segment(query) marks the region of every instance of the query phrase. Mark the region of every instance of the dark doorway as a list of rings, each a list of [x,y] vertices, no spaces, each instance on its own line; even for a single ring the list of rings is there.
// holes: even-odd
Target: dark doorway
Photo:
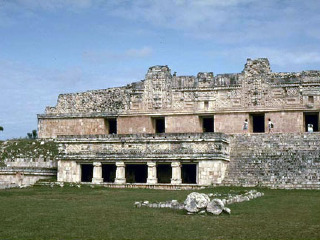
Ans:
[[[196,175],[197,177],[197,164],[182,164],[181,174],[182,176],[182,183],[191,184],[196,184],[197,182]]]
[[[203,132],[214,132],[214,118],[212,117],[202,117],[202,120]]]
[[[171,183],[172,173],[172,169],[171,164],[167,164],[163,163],[164,164],[157,164],[157,173],[158,183]]]
[[[92,182],[93,174],[93,165],[91,164],[81,164],[81,182]]]
[[[154,119],[155,123],[154,121],[155,127],[155,133],[165,133],[165,118],[156,118]]]
[[[265,118],[264,114],[260,114],[258,115],[251,115],[252,121],[252,127],[253,133],[261,133],[265,132]]]
[[[117,119],[115,118],[109,118],[111,119],[107,119],[108,133],[111,134],[117,134]]]
[[[125,171],[126,178],[126,182],[129,183],[146,183],[147,181],[147,165],[145,164],[126,164],[126,173]]]
[[[105,182],[109,182],[113,183],[115,181],[116,171],[116,165],[114,164],[102,164],[102,173],[103,181]]]
[[[305,130],[307,133],[308,129],[308,124],[312,124],[313,126],[313,130],[314,132],[318,132],[319,130],[319,114],[318,112],[312,113],[313,112],[309,113],[304,113],[305,123]]]

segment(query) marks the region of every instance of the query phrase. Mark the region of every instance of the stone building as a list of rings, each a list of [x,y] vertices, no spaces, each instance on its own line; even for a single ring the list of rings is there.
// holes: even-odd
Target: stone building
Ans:
[[[214,76],[213,72],[201,72],[194,76],[179,76],[172,74],[168,66],[154,66],[149,68],[144,80],[121,87],[70,94],[60,94],[56,107],[47,107],[44,114],[38,115],[38,129],[40,138],[54,138],[60,143],[61,153],[58,159],[58,181],[73,182],[113,183],[172,184],[195,184],[204,185],[217,184],[223,181],[230,159],[230,143],[229,134],[243,134],[244,119],[248,119],[248,133],[267,133],[269,118],[274,124],[274,132],[303,134],[312,125],[314,133],[319,130],[320,89],[320,71],[305,71],[294,73],[272,73],[268,59],[262,58],[254,60],[248,59],[242,72],[233,74],[221,74]]]

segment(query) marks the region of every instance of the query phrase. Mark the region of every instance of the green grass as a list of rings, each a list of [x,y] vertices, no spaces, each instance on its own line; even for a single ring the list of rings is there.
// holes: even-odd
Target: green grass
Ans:
[[[134,202],[143,200],[156,201],[176,200],[183,201],[190,191],[169,191],[138,189],[129,189],[91,188],[87,186],[81,188],[69,187],[56,187],[52,188],[43,186],[24,189],[0,190],[0,239],[149,239],[284,239],[320,239],[320,191],[302,190],[279,190],[257,189],[265,193],[264,197],[241,203],[229,205],[232,211],[231,215],[212,216],[188,215],[181,210],[142,208],[134,208]],[[231,190],[241,192],[244,188],[215,188],[202,190],[201,192],[214,192],[225,193]]]

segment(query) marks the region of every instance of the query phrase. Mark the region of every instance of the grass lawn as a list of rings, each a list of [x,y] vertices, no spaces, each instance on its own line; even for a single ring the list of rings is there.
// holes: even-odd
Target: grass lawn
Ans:
[[[47,187],[43,186],[24,189],[0,190],[0,239],[149,239],[285,239],[320,239],[320,191],[302,190],[282,190],[256,189],[265,193],[265,196],[246,202],[227,205],[232,211],[231,215],[212,216],[188,215],[183,210],[143,208],[134,208],[134,201],[148,200],[154,202],[176,199],[182,202],[191,191],[172,191],[137,189],[128,189],[92,188],[85,186],[80,188],[70,187]],[[231,191],[240,191],[244,188],[219,188],[200,190],[206,193],[215,192],[224,193]]]

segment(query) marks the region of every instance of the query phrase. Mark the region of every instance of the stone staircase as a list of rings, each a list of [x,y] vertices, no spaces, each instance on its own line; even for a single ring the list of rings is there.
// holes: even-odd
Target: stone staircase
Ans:
[[[275,133],[273,134],[250,134],[250,137],[246,134],[230,135],[230,163],[227,170],[226,176],[223,182],[224,185],[243,186],[259,186],[275,188],[288,188],[320,189],[320,133],[303,133],[299,134],[295,133]]]

